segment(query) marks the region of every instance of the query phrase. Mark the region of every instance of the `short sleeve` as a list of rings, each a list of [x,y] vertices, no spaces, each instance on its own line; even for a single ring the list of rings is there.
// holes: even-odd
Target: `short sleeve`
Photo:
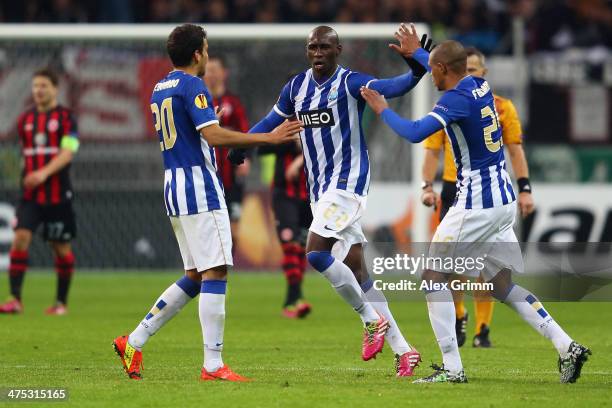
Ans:
[[[62,136],[68,136],[76,138],[80,137],[79,136],[79,130],[77,124],[76,118],[72,112],[68,110],[64,110],[62,113],[62,128],[63,132]]]
[[[462,119],[468,116],[470,109],[468,97],[455,90],[449,90],[439,100],[429,114],[437,119],[445,127],[452,123]]]
[[[363,86],[369,87],[370,83],[378,79],[370,75],[356,72],[353,72],[348,75],[347,82],[348,89],[351,95],[355,98],[361,98],[360,88]]]
[[[287,118],[291,118],[295,113],[295,108],[294,103],[291,97],[291,90],[293,79],[284,86],[274,107],[274,111],[283,117]]]
[[[425,149],[439,150],[443,148],[444,142],[446,135],[443,129],[437,131],[427,138],[423,143]]]
[[[504,144],[522,144],[522,127],[515,107],[511,101],[507,99],[503,99],[499,101],[499,107],[497,108],[502,128],[502,136]]]
[[[215,114],[212,99],[202,80],[198,78],[193,78],[188,85],[183,95],[184,99],[185,108],[189,115],[196,129],[199,130],[210,125],[219,123],[218,119]]]

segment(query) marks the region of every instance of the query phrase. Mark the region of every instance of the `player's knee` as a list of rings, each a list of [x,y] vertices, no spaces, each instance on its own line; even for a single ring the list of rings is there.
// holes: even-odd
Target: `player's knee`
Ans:
[[[332,256],[330,251],[312,251],[307,253],[307,257],[308,261],[313,268],[320,272],[323,272],[328,269],[331,264],[333,263],[334,259]]]
[[[501,271],[492,279],[489,282],[493,284],[492,296],[501,301],[504,301],[508,295],[508,294],[514,285],[511,278],[511,272],[506,269]]]
[[[12,246],[12,250],[24,251],[28,249],[31,242],[32,236],[31,232],[27,230],[20,229],[15,231],[15,233]]]
[[[70,243],[53,242],[51,244],[54,254],[58,257],[64,258],[65,257],[72,253],[72,249]]]

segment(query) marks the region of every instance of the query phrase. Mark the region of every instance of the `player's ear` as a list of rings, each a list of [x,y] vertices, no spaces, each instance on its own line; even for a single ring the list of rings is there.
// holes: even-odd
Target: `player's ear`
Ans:
[[[341,53],[343,48],[341,44],[338,44],[336,47],[337,52],[336,53],[336,54],[338,57]]]

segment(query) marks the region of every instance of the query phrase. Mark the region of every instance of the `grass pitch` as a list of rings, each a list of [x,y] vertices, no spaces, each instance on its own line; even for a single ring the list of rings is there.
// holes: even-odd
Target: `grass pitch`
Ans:
[[[468,343],[461,350],[469,384],[416,385],[394,376],[393,355],[388,345],[376,361],[364,362],[360,360],[361,320],[338,297],[323,278],[314,273],[306,275],[305,293],[313,305],[313,313],[303,321],[288,321],[280,316],[285,284],[281,274],[233,274],[230,278],[225,336],[224,360],[239,373],[254,378],[256,382],[245,384],[198,382],[202,358],[202,340],[195,299],[172,321],[150,340],[144,351],[144,381],[128,381],[110,344],[115,336],[131,331],[152,305],[157,296],[181,274],[150,272],[78,273],[73,284],[69,316],[45,316],[43,311],[53,298],[56,278],[48,271],[26,275],[24,299],[25,313],[19,316],[0,316],[0,388],[19,387],[68,388],[68,402],[0,403],[19,406],[132,407],[211,407],[418,406],[506,407],[511,406],[609,406],[612,381],[612,328],[612,305],[608,303],[547,303],[546,308],[575,339],[590,347],[593,353],[577,384],[559,384],[555,351],[550,343],[525,324],[506,305],[496,305],[492,331],[493,349],[473,349]],[[429,362],[440,362],[440,355],[428,320],[426,304],[418,302],[393,302],[391,307],[405,335],[423,354],[424,360],[416,375],[429,375]],[[7,293],[7,280],[4,274],[0,280],[0,294]],[[471,321],[467,337],[474,335]]]

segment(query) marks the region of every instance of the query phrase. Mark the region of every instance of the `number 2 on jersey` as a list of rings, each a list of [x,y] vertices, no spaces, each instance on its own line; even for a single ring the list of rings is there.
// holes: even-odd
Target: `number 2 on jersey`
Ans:
[[[501,138],[494,142],[492,136],[493,133],[499,129],[497,114],[490,106],[486,106],[481,109],[481,117],[484,118],[490,117],[493,123],[483,128],[485,144],[488,150],[492,152],[497,152],[501,147],[503,142]]]
[[[155,130],[157,131],[162,130],[163,140],[160,145],[162,151],[171,149],[174,145],[176,141],[177,135],[173,114],[172,105],[172,97],[168,97],[163,100],[160,108],[155,102],[150,105],[153,114],[155,118]]]

